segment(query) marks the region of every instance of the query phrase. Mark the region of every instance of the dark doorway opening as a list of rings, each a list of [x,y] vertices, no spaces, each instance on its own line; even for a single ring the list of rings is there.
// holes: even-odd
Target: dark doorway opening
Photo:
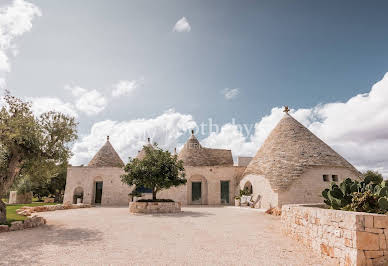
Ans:
[[[96,182],[95,193],[95,203],[97,204],[101,204],[102,198],[102,192],[103,186],[103,182]]]
[[[229,204],[229,183],[231,182],[227,181],[221,181],[221,204]]]
[[[201,182],[192,182],[192,204],[199,204],[203,203],[201,201]]]

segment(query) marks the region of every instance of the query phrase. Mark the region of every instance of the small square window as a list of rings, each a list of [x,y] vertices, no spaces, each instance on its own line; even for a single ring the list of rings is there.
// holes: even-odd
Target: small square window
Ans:
[[[338,182],[338,175],[332,175],[332,181],[337,182]]]
[[[329,175],[323,175],[323,181],[325,182],[329,182]]]

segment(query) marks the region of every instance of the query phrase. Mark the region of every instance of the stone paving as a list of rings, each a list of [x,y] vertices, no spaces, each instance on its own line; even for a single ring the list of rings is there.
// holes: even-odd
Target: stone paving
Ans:
[[[0,265],[11,265],[124,265],[309,265],[330,265],[334,263],[319,257],[296,242],[281,235],[280,217],[270,216],[256,210],[227,207],[191,207],[182,208],[183,212],[178,214],[144,215],[132,215],[128,213],[128,208],[99,208],[64,210],[39,214],[47,219],[47,224],[34,229],[4,233],[0,235]]]

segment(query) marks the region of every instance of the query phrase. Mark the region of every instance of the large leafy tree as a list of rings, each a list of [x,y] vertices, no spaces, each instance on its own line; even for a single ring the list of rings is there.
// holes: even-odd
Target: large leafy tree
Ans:
[[[130,160],[124,168],[126,173],[120,177],[122,181],[130,186],[134,185],[137,187],[144,187],[152,190],[153,200],[156,200],[157,192],[174,186],[178,186],[186,183],[183,161],[178,159],[176,155],[172,155],[169,151],[165,151],[159,148],[155,142],[154,147],[148,146],[144,146],[145,155],[143,159],[135,158],[130,158]]]
[[[4,99],[4,103],[0,110],[0,196],[5,195],[7,191],[13,184],[17,178],[24,177],[31,178],[45,176],[40,174],[55,168],[60,164],[67,161],[71,154],[70,148],[68,144],[76,139],[76,124],[75,119],[61,113],[55,112],[48,112],[36,117],[31,110],[31,104],[13,96],[6,92]],[[6,208],[0,197],[0,223],[6,223]]]

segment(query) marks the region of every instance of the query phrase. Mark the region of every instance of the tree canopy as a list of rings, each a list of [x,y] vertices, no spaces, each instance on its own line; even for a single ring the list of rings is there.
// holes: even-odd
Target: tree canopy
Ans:
[[[169,151],[165,151],[159,148],[155,142],[154,147],[148,146],[144,146],[145,155],[143,159],[135,158],[130,158],[128,164],[124,167],[125,173],[121,178],[122,182],[127,184],[130,186],[134,185],[137,187],[144,187],[152,190],[153,200],[156,200],[156,194],[160,191],[174,186],[178,186],[186,183],[183,161],[178,159],[177,155],[172,155]]]
[[[25,177],[33,179],[47,176],[47,171],[51,171],[68,160],[71,155],[69,144],[77,138],[76,131],[77,124],[74,118],[58,112],[47,112],[37,117],[33,113],[31,109],[31,104],[11,95],[7,91],[4,98],[4,103],[0,110],[0,195],[4,195],[13,184],[17,178],[21,178]],[[0,223],[5,223],[5,206],[0,197]]]

